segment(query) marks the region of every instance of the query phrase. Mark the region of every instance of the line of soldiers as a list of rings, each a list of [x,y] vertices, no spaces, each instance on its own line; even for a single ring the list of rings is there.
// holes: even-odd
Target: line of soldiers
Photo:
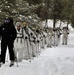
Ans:
[[[26,22],[20,23],[21,22],[17,22],[15,28],[16,26],[17,33],[17,37],[14,44],[15,48],[14,46],[15,50],[15,52],[17,56],[18,61],[20,62],[24,59],[31,61],[32,58],[33,60],[33,58],[38,56],[39,54],[40,56],[41,51],[48,47],[51,47],[49,48],[56,46],[58,46],[60,44],[61,34],[62,36],[62,43],[63,45],[67,45],[68,39],[69,30],[68,27],[63,27],[63,29],[61,29],[58,27],[59,28],[54,28],[54,29],[50,27],[49,28],[45,28],[41,29],[42,28],[38,28],[30,27],[29,24],[28,26]]]

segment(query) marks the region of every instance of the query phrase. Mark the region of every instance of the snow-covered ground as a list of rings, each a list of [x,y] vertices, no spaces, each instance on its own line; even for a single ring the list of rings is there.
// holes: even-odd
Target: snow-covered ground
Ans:
[[[74,31],[71,31],[70,35],[69,33],[68,44],[69,45],[63,45],[60,43],[61,44],[57,47],[48,48],[42,51],[40,55],[41,56],[39,56],[35,58],[30,62],[26,60],[21,61],[23,62],[18,63],[19,67],[17,67],[17,63],[14,63],[16,64],[12,67],[9,67],[9,62],[6,62],[5,65],[3,65],[0,69],[0,75],[74,75]]]

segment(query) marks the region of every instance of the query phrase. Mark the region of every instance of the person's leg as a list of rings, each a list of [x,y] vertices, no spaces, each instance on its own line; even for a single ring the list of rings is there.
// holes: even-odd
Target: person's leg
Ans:
[[[63,33],[62,40],[62,45],[64,45],[64,43],[65,39],[64,41],[65,37]]]
[[[8,45],[9,52],[11,64],[10,62],[10,65],[8,66],[12,67],[14,65],[15,55],[14,57],[14,52],[13,47],[14,49],[13,42],[9,42]]]
[[[9,42],[8,45],[9,53],[11,62],[12,61],[14,61],[14,52],[13,48],[14,48],[13,42]]]
[[[1,42],[1,58],[0,62],[5,63],[5,59],[7,46],[7,43],[3,42]]]
[[[65,45],[67,45],[67,36],[66,34],[65,41]]]

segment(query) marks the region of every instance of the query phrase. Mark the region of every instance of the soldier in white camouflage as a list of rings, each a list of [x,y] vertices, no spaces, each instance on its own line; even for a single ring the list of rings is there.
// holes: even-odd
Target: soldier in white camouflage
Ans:
[[[68,27],[63,27],[62,36],[62,45],[67,45],[68,43],[68,37],[69,31]]]
[[[50,48],[52,47],[52,43],[53,39],[52,41],[53,35],[53,30],[50,26],[48,33],[47,32],[48,36],[48,43],[47,47],[51,47]]]

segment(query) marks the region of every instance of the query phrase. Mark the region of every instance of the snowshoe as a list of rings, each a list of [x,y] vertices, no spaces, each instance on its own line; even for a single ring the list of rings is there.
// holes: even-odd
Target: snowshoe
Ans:
[[[14,66],[14,62],[12,60],[9,66],[10,67]]]
[[[9,67],[15,66],[13,65],[15,64],[10,64],[10,66]]]

